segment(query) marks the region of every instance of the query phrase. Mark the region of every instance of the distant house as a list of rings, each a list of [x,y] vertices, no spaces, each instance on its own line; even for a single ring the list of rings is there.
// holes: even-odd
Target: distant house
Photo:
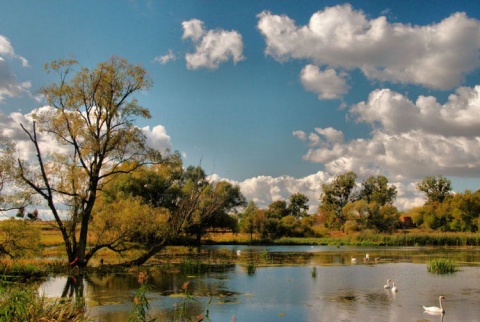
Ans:
[[[415,225],[413,221],[411,216],[403,215],[401,216],[400,216],[399,220],[401,224],[402,228],[406,229],[415,227]]]

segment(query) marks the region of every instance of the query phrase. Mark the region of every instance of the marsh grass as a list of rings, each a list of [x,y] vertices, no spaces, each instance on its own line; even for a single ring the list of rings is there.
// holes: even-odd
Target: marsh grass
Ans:
[[[450,259],[447,259],[442,258],[438,259],[434,259],[429,261],[428,260],[427,267],[428,272],[439,274],[447,274],[454,273],[456,270],[456,265],[454,261]]]
[[[88,321],[84,313],[84,302],[73,299],[52,300],[39,295],[36,290],[38,286],[35,284],[27,285],[15,283],[0,283],[0,321],[71,321],[73,322]]]
[[[247,264],[247,274],[250,275],[255,275],[256,271],[256,265],[254,261],[252,261]]]

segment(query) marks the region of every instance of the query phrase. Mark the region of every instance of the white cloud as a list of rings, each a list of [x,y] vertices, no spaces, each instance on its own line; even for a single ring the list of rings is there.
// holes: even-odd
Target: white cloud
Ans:
[[[143,127],[142,132],[146,135],[147,141],[147,145],[158,150],[163,151],[171,149],[171,139],[167,132],[165,127],[161,125],[156,125],[158,126],[153,127],[151,131],[149,126]]]
[[[18,158],[28,161],[36,159],[37,153],[32,143],[25,132],[20,125],[21,123],[27,130],[31,131],[33,122],[32,115],[34,113],[48,113],[52,108],[45,106],[34,110],[26,115],[16,112],[12,113],[6,117],[2,116],[0,119],[0,135],[12,140],[16,145]],[[39,144],[41,149],[45,155],[55,152],[58,153],[65,151],[65,147],[60,147],[51,136],[45,135],[41,135],[39,138]]]
[[[364,122],[373,126],[378,125],[385,131],[389,133],[401,133],[416,130],[420,130],[427,133],[449,137],[451,136],[480,137],[480,91],[480,84],[472,88],[465,87],[458,88],[455,93],[450,95],[447,102],[442,106],[433,96],[420,96],[415,103],[403,95],[387,89],[375,90],[368,96],[368,101],[359,103],[352,107],[350,111],[352,116],[356,117],[357,122]]]
[[[243,43],[242,36],[236,31],[228,31],[220,29],[216,30],[205,30],[203,22],[197,19],[183,22],[182,24],[184,31],[182,38],[192,40],[196,47],[194,53],[188,53],[185,57],[188,69],[197,69],[201,68],[216,69],[223,63],[232,60],[235,64],[244,59],[243,53]]]
[[[31,86],[30,82],[26,81],[27,82],[18,82],[15,76],[12,72],[6,60],[5,60],[0,57],[0,103],[5,100],[6,97],[18,97],[24,94],[28,94],[28,92]]]
[[[377,80],[415,84],[437,89],[447,89],[460,85],[466,74],[480,67],[480,39],[479,35],[480,22],[467,17],[465,13],[455,13],[438,23],[424,26],[413,26],[409,24],[389,23],[384,16],[369,20],[363,12],[353,10],[350,4],[327,8],[312,15],[308,24],[298,27],[292,19],[284,15],[274,15],[266,10],[258,15],[258,28],[265,38],[266,44],[266,53],[279,61],[291,59],[306,59],[320,66],[340,67],[346,69],[360,69],[366,77]]]
[[[35,113],[48,113],[54,110],[48,106],[43,106],[25,115],[17,112],[12,113],[7,116],[0,114],[0,135],[9,139],[16,143],[18,156],[21,160],[33,160],[36,156],[36,152],[33,145],[24,131],[20,126],[22,123],[27,130],[31,131],[32,127],[32,115]],[[157,125],[151,129],[147,126],[141,129],[146,137],[146,142],[148,146],[158,149],[161,151],[170,150],[171,146],[170,137],[167,133],[165,127],[161,125]],[[60,153],[63,151],[66,153],[68,147],[58,145],[52,137],[47,135],[40,135],[40,147],[45,155],[53,152]]]
[[[7,57],[18,59],[22,62],[22,66],[24,67],[28,67],[28,60],[21,56],[15,54],[14,49],[10,42],[8,38],[2,35],[0,35],[0,58]]]
[[[305,132],[300,130],[296,130],[298,131],[293,131],[292,134],[299,139],[303,141],[305,141],[307,138],[307,136]]]
[[[251,178],[241,182],[233,182],[239,185],[242,193],[247,199],[255,202],[259,208],[265,208],[274,201],[279,200],[288,200],[291,195],[295,193],[301,193],[305,195],[309,198],[310,212],[315,212],[318,206],[318,202],[321,190],[321,184],[327,181],[330,177],[327,173],[320,171],[319,172],[303,178],[297,179],[290,176],[273,177],[269,176],[262,176]]]
[[[326,171],[332,174],[339,174],[348,171],[353,171],[361,177],[381,174],[392,180],[417,180],[429,175],[441,175],[461,177],[480,177],[480,119],[475,115],[480,115],[480,85],[473,88],[464,87],[457,89],[456,94],[451,94],[447,103],[441,105],[432,97],[419,97],[415,104],[404,96],[389,90],[377,90],[371,93],[367,102],[362,102],[352,107],[350,112],[357,122],[364,122],[372,126],[370,138],[357,138],[344,143],[342,133],[333,129],[317,129],[309,135],[307,143],[309,147],[304,159],[324,165]]]
[[[306,90],[316,93],[319,99],[335,99],[339,98],[348,91],[348,87],[343,75],[338,75],[334,69],[330,68],[323,71],[320,71],[319,67],[314,65],[309,64],[302,69],[301,74],[301,80],[302,84]]]
[[[6,97],[18,97],[24,94],[29,94],[29,90],[31,86],[30,82],[27,81],[23,82],[18,82],[15,75],[12,71],[10,67],[9,62],[13,59],[17,59],[21,61],[23,67],[28,67],[28,61],[24,58],[15,54],[14,49],[9,40],[9,39],[4,36],[0,35],[0,103],[5,100]]]
[[[172,50],[169,50],[168,53],[162,56],[159,56],[154,58],[154,62],[159,63],[163,65],[167,64],[168,62],[176,60],[176,57]]]
[[[250,201],[254,201],[258,207],[262,209],[266,208],[273,202],[279,200],[288,200],[291,195],[295,193],[301,193],[307,196],[309,200],[309,213],[316,213],[320,202],[320,198],[322,190],[321,185],[329,182],[333,179],[334,175],[327,173],[329,172],[320,171],[316,173],[302,178],[295,178],[288,176],[273,177],[269,176],[260,176],[252,178],[239,182],[223,179],[216,174],[211,176],[212,181],[226,180],[239,186],[243,195]],[[394,185],[397,189],[397,197],[395,202],[395,206],[402,210],[410,209],[417,206],[423,205],[425,201],[423,194],[416,190],[415,182],[408,181],[401,181],[389,182],[390,185]]]
[[[206,32],[204,28],[204,24],[201,20],[195,19],[190,19],[192,20],[182,22],[182,26],[184,30],[184,32],[182,36],[182,39],[186,39],[190,38],[192,41],[196,42],[198,41],[204,36]]]

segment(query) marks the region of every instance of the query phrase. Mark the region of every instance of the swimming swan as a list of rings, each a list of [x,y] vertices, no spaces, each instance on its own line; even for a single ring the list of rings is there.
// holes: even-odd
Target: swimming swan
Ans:
[[[435,313],[445,313],[445,311],[442,304],[442,300],[446,299],[445,298],[444,296],[439,296],[439,301],[440,307],[441,308],[432,306],[433,307],[427,307],[423,306],[423,307],[426,312]]]
[[[387,283],[388,284],[384,285],[384,289],[390,289],[391,287],[390,282],[392,281],[389,279],[387,279]]]
[[[396,287],[394,282],[391,283],[393,284],[392,287],[391,291],[393,292],[397,292],[398,291],[397,287]]]

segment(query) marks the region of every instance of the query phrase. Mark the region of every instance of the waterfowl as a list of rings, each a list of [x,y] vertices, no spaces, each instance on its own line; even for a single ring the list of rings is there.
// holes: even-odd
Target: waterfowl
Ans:
[[[391,280],[389,279],[387,279],[387,283],[388,284],[384,285],[384,289],[391,289],[391,285],[390,284]]]
[[[398,291],[397,286],[396,288],[395,282],[392,282],[392,286],[391,291],[395,293],[396,292]]]
[[[445,298],[444,296],[439,296],[439,303],[440,307],[436,307],[434,306],[428,307],[422,306],[426,312],[431,313],[445,313],[445,311],[442,304],[442,300],[446,299]]]

